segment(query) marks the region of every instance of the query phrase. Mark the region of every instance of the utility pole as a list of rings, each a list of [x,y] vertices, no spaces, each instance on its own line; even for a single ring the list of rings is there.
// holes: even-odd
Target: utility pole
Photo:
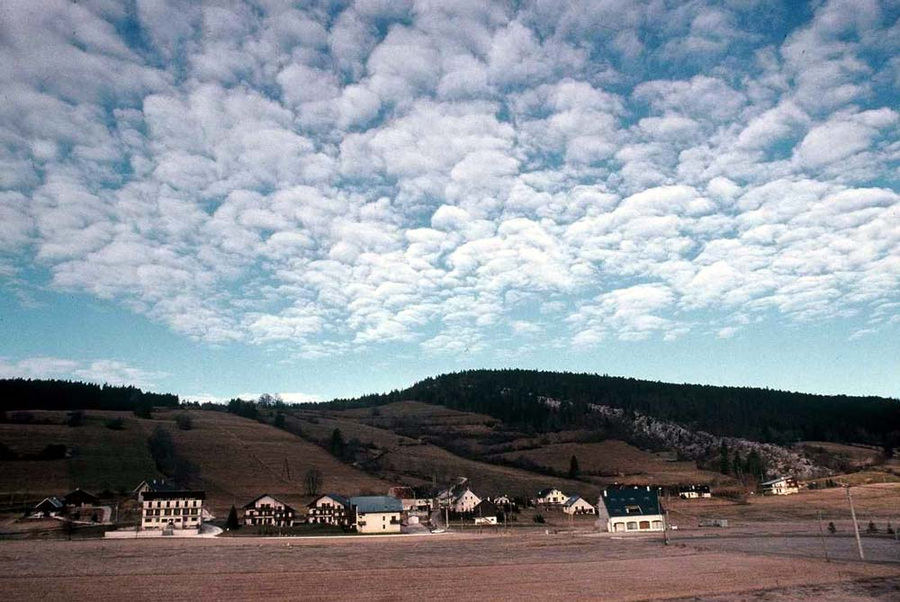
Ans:
[[[668,546],[669,542],[668,538],[669,518],[669,514],[667,509],[665,509],[664,514],[663,530],[664,540],[664,545]]]
[[[865,558],[860,536],[857,520],[849,485],[846,485],[846,491],[847,497],[850,507],[854,530],[855,535],[858,547],[859,555],[861,560],[865,560]]]
[[[825,561],[828,562],[830,561],[828,555],[828,553],[822,523],[822,514],[821,509],[817,511],[818,520],[818,524],[821,542],[822,544]]]

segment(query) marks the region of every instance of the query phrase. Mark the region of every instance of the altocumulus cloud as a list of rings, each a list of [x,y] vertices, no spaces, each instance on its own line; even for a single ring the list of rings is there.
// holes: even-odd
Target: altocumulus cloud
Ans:
[[[898,117],[900,26],[896,1],[843,0],[798,7],[768,1],[665,3],[655,2],[438,2],[236,2],[7,0],[0,10],[0,278],[81,293],[107,299],[196,340],[282,346],[300,357],[334,356],[387,341],[437,354],[477,351],[509,336],[589,347],[606,340],[667,340],[691,333],[729,338],[760,319],[803,322],[861,316],[869,333],[894,323],[900,287],[900,221]],[[109,359],[87,363],[35,357],[35,365],[0,364],[0,370],[146,383],[156,376]]]

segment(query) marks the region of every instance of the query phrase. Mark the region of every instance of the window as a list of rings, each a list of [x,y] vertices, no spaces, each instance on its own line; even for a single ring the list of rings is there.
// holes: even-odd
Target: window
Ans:
[[[637,523],[634,521],[630,521],[628,522],[627,523],[627,530],[636,530],[637,528]]]
[[[639,505],[628,505],[630,506],[626,506],[626,514],[640,514],[642,513],[641,508]]]
[[[651,528],[650,527],[650,521],[640,521],[639,526],[639,528],[643,530]]]

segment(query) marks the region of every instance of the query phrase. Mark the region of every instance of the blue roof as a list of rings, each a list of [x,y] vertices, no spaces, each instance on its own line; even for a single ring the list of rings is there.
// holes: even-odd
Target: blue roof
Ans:
[[[360,496],[350,498],[350,504],[356,507],[358,512],[366,513],[389,512],[402,512],[403,509],[401,500],[397,498],[388,496]]]
[[[604,489],[602,500],[610,517],[619,517],[637,515],[659,515],[661,511],[657,489],[650,487],[620,487]]]

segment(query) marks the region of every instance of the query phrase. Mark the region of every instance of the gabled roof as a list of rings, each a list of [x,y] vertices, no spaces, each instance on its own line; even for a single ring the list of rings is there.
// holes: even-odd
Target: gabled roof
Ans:
[[[397,486],[389,488],[388,492],[388,496],[403,499],[414,499],[417,497],[414,491],[411,487],[403,486]]]
[[[389,512],[402,512],[403,508],[402,503],[400,499],[388,496],[360,496],[350,498],[350,504],[356,507],[357,512],[366,513]]]
[[[794,478],[790,476],[783,476],[767,481],[763,482],[759,485],[763,486],[772,485],[784,481],[792,480]]]
[[[467,492],[472,494],[474,497],[478,498],[477,494],[476,494],[468,487],[465,488],[465,489],[457,493],[453,496],[453,502],[457,501],[463,497]]]
[[[473,511],[475,515],[482,517],[488,516],[497,516],[499,510],[496,505],[496,504],[486,499],[480,502],[475,506]]]
[[[64,508],[65,506],[64,502],[57,497],[53,496],[54,497],[48,497],[43,500],[35,506],[35,509],[38,509],[46,505],[54,509],[60,510]]]
[[[316,503],[320,500],[325,497],[331,498],[345,507],[349,508],[350,504],[350,500],[342,495],[331,493],[327,493],[317,497],[311,502],[306,506],[310,508],[315,507]]]
[[[269,497],[276,502],[284,506],[286,509],[296,513],[296,511],[290,506],[279,500],[270,494],[264,493],[251,501],[247,504],[243,506],[244,509],[253,508],[256,502],[265,497]]]
[[[680,493],[693,492],[692,491],[700,493],[710,493],[710,487],[707,485],[693,485],[686,487],[681,487],[679,490]]]
[[[132,492],[136,492],[144,486],[146,486],[148,491],[173,491],[178,489],[175,485],[161,479],[143,480],[139,485],[134,488]]]
[[[554,491],[558,491],[564,495],[565,495],[561,490],[555,487],[549,487],[551,488],[546,488],[538,492],[538,497],[545,497],[550,493]]]
[[[181,499],[187,498],[190,499],[205,499],[205,491],[195,490],[169,490],[165,491],[148,491],[143,493],[142,496],[144,501],[160,500]]]
[[[79,488],[77,488],[66,495],[63,499],[67,504],[80,503],[87,501],[92,503],[100,500],[96,496]]]
[[[582,500],[590,506],[592,507],[594,506],[576,494],[573,494],[564,504],[565,507],[570,507],[575,504],[578,500]]]
[[[610,517],[620,517],[638,515],[657,515],[661,513],[657,488],[636,486],[638,487],[631,487],[609,488],[604,491],[602,500]],[[641,512],[633,512],[629,513],[627,508],[637,506]]]

